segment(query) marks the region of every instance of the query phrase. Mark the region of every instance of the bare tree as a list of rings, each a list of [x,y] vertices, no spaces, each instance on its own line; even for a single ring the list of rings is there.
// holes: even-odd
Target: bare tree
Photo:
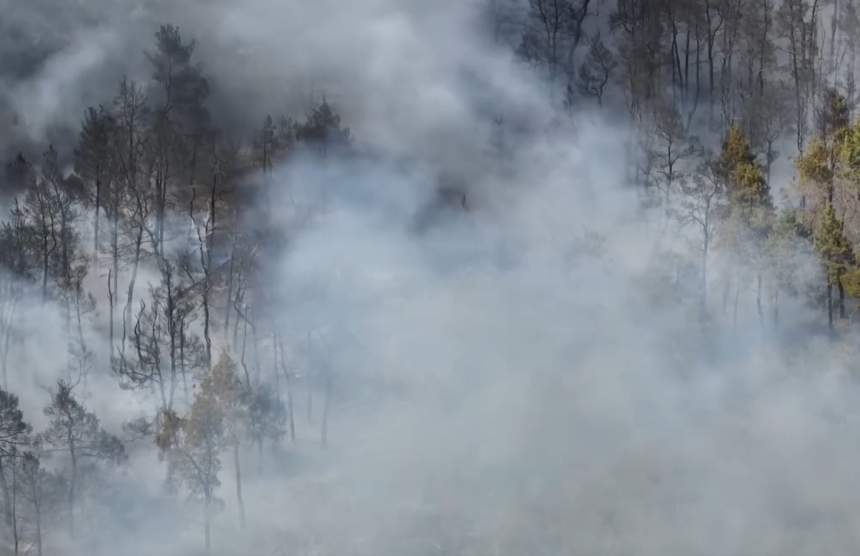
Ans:
[[[118,295],[118,280],[121,248],[130,250],[131,270],[127,291],[127,300],[123,310],[121,351],[131,325],[133,295],[143,250],[144,237],[149,232],[148,223],[153,208],[148,184],[152,165],[146,163],[148,144],[146,129],[150,113],[147,98],[141,86],[124,77],[120,84],[118,94],[114,101],[117,124],[116,157],[121,187],[115,187],[110,209],[113,217],[112,242],[112,271],[113,285],[111,298],[111,332],[113,327],[116,302],[114,298]],[[121,246],[119,239],[120,227],[131,240],[130,246]],[[121,210],[124,214],[120,219]]]
[[[529,0],[526,24],[518,51],[520,55],[531,62],[542,66],[546,69],[550,83],[554,85],[559,75],[566,72],[570,76],[567,82],[572,82],[574,74],[574,55],[583,35],[584,30],[583,26],[588,14],[590,0]]]
[[[190,318],[194,309],[192,298],[192,286],[183,280],[173,262],[165,260],[162,264],[162,281],[157,287],[150,287],[148,303],[141,301],[131,339],[133,356],[123,352],[113,358],[113,368],[122,380],[121,385],[127,388],[148,388],[159,397],[160,403],[155,419],[158,423],[164,414],[173,410],[177,388],[181,379],[186,398],[188,394],[187,374],[209,368],[199,338],[189,330]]]
[[[713,161],[707,159],[699,167],[691,181],[685,181],[681,184],[680,189],[682,195],[677,207],[672,209],[671,214],[682,227],[692,227],[696,230],[698,237],[696,241],[701,258],[701,267],[700,271],[701,281],[701,306],[703,311],[707,311],[708,264],[708,260],[713,239],[719,222],[725,211],[723,183],[715,169]]]
[[[598,104],[602,106],[604,89],[608,83],[617,64],[614,54],[606,47],[597,33],[590,41],[590,46],[586,59],[579,68],[579,79],[578,84],[579,88],[585,95],[596,97]]]

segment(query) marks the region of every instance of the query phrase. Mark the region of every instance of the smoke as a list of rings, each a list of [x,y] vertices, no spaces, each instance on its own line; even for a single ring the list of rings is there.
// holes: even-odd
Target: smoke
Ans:
[[[81,90],[81,84],[85,83],[93,71],[105,62],[108,50],[118,41],[118,37],[109,31],[98,31],[87,34],[86,38],[77,37],[71,45],[48,59],[36,75],[15,87],[11,94],[13,101],[13,109],[20,114],[24,114],[23,123],[29,136],[44,139],[49,125],[60,123],[72,126],[79,123],[80,117],[70,121],[63,121],[64,117],[71,114],[85,102],[86,95],[92,91]]]
[[[182,8],[151,5],[148,17],[119,18],[130,3],[105,4],[107,18],[68,30],[70,39],[28,76],[4,87],[28,137],[42,141],[51,127],[76,124],[84,106],[110,99],[119,55],[140,75],[151,22],[169,10],[185,36],[198,38],[200,56],[216,87],[213,112],[240,131],[258,128],[266,111],[300,112],[311,94],[324,94],[337,106],[371,161],[307,156],[277,170],[276,198],[258,209],[272,226],[291,231],[285,256],[265,266],[290,346],[308,342],[330,355],[334,375],[328,449],[319,449],[320,395],[308,420],[302,390],[296,391],[298,441],[262,455],[243,451],[248,530],[238,529],[229,461],[217,494],[227,502],[214,531],[213,554],[726,554],[804,554],[855,551],[859,448],[852,435],[859,416],[850,367],[798,327],[779,335],[762,331],[750,295],[744,291],[736,328],[727,315],[715,325],[698,320],[696,300],[676,268],[654,257],[659,233],[642,222],[636,193],[626,180],[624,148],[630,130],[584,111],[555,126],[551,92],[509,53],[477,34],[477,2],[386,0],[294,2],[218,0],[182,3]],[[90,531],[62,547],[67,554],[202,555],[200,518],[160,488],[165,474],[150,444],[135,443],[130,464],[100,487]],[[65,372],[62,314],[29,299],[24,314],[31,333],[14,351],[10,389],[20,394],[26,417],[39,429],[49,386]],[[122,391],[108,369],[104,330],[93,329],[88,339],[100,362],[89,378],[87,403],[113,433],[154,404],[141,391]],[[452,210],[421,231],[412,225],[444,174],[465,185],[468,211]],[[493,118],[504,113],[511,155],[501,161],[489,151]],[[105,319],[101,269],[90,285],[100,305],[95,323]],[[301,203],[326,206],[321,218],[303,220]],[[787,309],[798,323],[807,317],[800,307]],[[724,263],[721,272],[743,272]]]

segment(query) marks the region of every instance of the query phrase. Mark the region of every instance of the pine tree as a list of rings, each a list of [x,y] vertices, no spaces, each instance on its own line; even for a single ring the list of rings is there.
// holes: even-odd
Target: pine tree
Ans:
[[[733,206],[733,210],[743,212],[746,220],[750,223],[755,217],[755,211],[772,211],[772,201],[769,185],[766,180],[761,164],[759,164],[748,140],[738,126],[729,127],[727,138],[723,144],[721,155],[717,162],[717,172],[727,185],[726,191],[728,200]]]
[[[30,434],[32,430],[31,426],[23,420],[23,414],[19,407],[18,397],[0,388],[0,491],[2,489],[4,517],[7,525],[14,526],[12,519],[13,514],[11,486],[7,482],[5,467],[12,458],[18,457],[19,451],[31,441]]]
[[[773,202],[763,167],[759,164],[748,140],[738,126],[730,126],[721,153],[715,163],[713,172],[718,180],[722,182],[727,203],[724,226],[721,234],[723,244],[737,257],[752,261],[756,274],[756,305],[760,323],[764,325],[762,298],[763,273],[766,263],[766,244],[773,218]],[[736,277],[734,312],[733,322],[736,326],[740,277]]]
[[[847,272],[854,259],[851,247],[844,234],[844,224],[837,216],[832,204],[828,204],[822,216],[821,221],[815,233],[814,240],[816,248],[822,260],[827,278],[827,300],[829,329],[833,330],[833,314],[832,291],[833,286],[840,286],[842,276]],[[841,286],[840,288],[840,296],[844,295]],[[845,314],[840,314],[840,318],[844,318]],[[840,309],[845,306],[840,303]]]

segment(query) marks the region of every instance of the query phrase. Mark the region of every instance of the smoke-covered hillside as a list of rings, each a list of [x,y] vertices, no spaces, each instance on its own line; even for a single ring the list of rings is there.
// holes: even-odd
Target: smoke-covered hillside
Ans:
[[[7,162],[2,179],[0,246],[0,555],[416,555],[761,555],[849,553],[857,550],[858,478],[857,300],[860,296],[860,127],[854,76],[859,25],[853,0],[472,0],[246,1],[245,0],[0,2],[0,149]]]

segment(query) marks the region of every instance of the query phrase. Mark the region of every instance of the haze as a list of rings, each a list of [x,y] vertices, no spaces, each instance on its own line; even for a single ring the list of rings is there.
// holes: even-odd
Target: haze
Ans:
[[[294,0],[84,1],[32,0],[0,4],[0,151],[9,163],[2,181],[0,247],[0,555],[266,556],[776,555],[849,554],[860,550],[860,469],[857,300],[860,295],[860,153],[854,77],[859,26],[853,0],[818,5],[804,0],[680,1],[574,0]]]

